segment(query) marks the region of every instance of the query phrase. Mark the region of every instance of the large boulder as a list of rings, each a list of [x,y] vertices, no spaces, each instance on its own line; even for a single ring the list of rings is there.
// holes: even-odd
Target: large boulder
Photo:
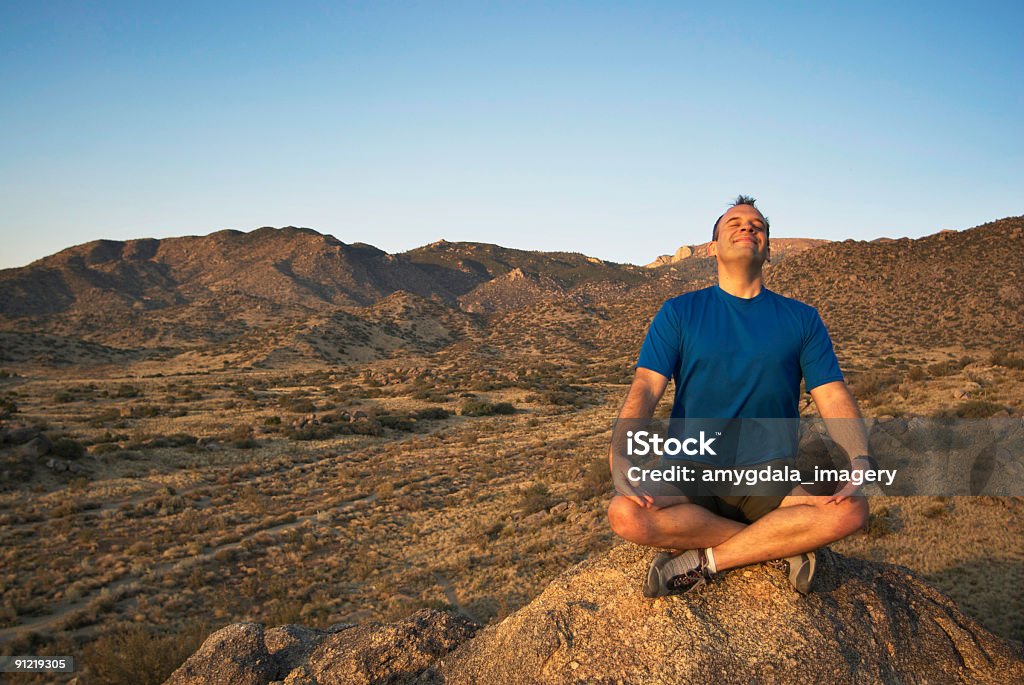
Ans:
[[[818,554],[818,568],[811,594],[803,597],[790,589],[784,571],[771,565],[756,565],[722,574],[697,595],[650,600],[641,596],[640,587],[653,551],[625,543],[564,573],[531,603],[499,623],[478,632],[467,621],[439,611],[422,611],[397,623],[344,627],[325,632],[291,625],[263,632],[262,626],[240,624],[218,631],[167,681],[167,685],[201,685],[223,683],[330,685],[337,683],[590,683],[674,684],[688,682],[745,683],[995,683],[1024,682],[1024,652],[1019,645],[997,638],[958,610],[953,602],[902,567],[847,558],[823,548]]]
[[[639,591],[653,552],[625,543],[608,554],[583,563],[559,577],[534,601],[497,625],[489,627],[444,659],[430,674],[435,682],[454,683],[677,683],[690,682],[751,683],[861,682],[866,683],[993,683],[1024,682],[1024,654],[1020,648],[993,635],[958,610],[953,601],[922,582],[905,568],[844,557],[825,549],[818,552],[818,568],[812,593],[805,597],[791,590],[783,570],[763,564],[723,573],[697,595],[648,600]]]

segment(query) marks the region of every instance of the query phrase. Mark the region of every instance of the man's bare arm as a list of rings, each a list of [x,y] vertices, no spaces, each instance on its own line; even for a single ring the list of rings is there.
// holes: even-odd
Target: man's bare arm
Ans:
[[[814,388],[810,392],[820,415],[824,420],[828,432],[833,441],[843,449],[851,463],[850,469],[855,470],[868,468],[863,460],[852,462],[856,457],[869,454],[868,438],[863,419],[856,401],[845,382],[835,381]],[[839,503],[857,492],[857,487],[850,483],[832,496],[829,501]]]
[[[661,399],[667,386],[669,379],[654,371],[638,367],[626,398],[619,413],[619,419],[649,419],[653,416],[656,406]]]
[[[654,371],[637,367],[634,378],[618,416],[609,451],[609,467],[617,490],[638,505],[647,508],[653,506],[653,498],[630,485],[625,474],[630,462],[624,457],[626,448],[626,426],[634,428],[650,420],[667,386],[669,379]]]

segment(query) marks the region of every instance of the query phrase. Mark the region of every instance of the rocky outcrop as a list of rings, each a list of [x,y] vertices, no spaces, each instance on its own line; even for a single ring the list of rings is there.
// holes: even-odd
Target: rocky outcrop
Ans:
[[[900,567],[846,558],[826,550],[820,552],[814,592],[806,598],[791,591],[783,572],[763,564],[733,571],[712,583],[699,596],[645,600],[638,590],[652,553],[635,546],[622,544],[606,556],[582,564],[553,582],[535,601],[501,623],[482,632],[438,667],[437,674],[445,683],[538,683],[586,682],[665,683],[698,682],[763,683],[848,682],[1010,682],[1024,677],[1022,653],[962,614],[951,601]]]
[[[438,611],[424,610],[393,624],[339,625],[324,631],[292,625],[268,629],[259,624],[247,623],[230,625],[211,635],[195,653],[165,681],[165,685],[268,685],[273,682],[291,685],[352,685],[407,682],[425,671],[442,656],[472,635],[477,626],[463,619]]]
[[[467,312],[478,314],[484,314],[521,308],[546,299],[564,298],[566,290],[553,279],[544,275],[527,274],[520,268],[516,268],[479,286],[459,298],[460,307]]]
[[[471,638],[472,625],[444,613],[423,611],[402,622],[322,632],[292,626],[266,631],[252,624],[233,625],[215,634],[167,682],[174,685],[195,685],[224,682],[311,684],[389,682],[452,683],[679,683],[684,682],[757,683],[851,682],[876,683],[1004,683],[1024,680],[1024,653],[1019,646],[1000,639],[960,612],[953,602],[901,567],[847,558],[827,550],[819,551],[819,565],[812,594],[804,598],[790,589],[783,571],[764,564],[724,573],[696,596],[645,600],[638,590],[653,552],[626,543],[563,574],[529,605]],[[234,679],[218,679],[230,669]]]

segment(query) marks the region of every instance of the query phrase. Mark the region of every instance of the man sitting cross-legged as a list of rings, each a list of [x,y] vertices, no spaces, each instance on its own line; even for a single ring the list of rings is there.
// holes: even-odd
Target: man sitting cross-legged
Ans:
[[[713,419],[796,419],[802,378],[833,437],[850,457],[850,470],[871,469],[872,463],[857,404],[842,378],[828,333],[814,308],[770,291],[762,286],[762,267],[769,256],[768,222],[749,197],[742,196],[715,223],[710,251],[717,261],[718,285],[667,300],[652,322],[641,350],[634,379],[619,416],[620,426],[650,419],[671,378],[676,383],[672,419],[678,421]],[[865,524],[868,512],[866,501],[852,482],[830,495],[814,497],[800,486],[777,495],[744,495],[655,496],[647,485],[628,479],[622,431],[618,429],[609,456],[617,492],[608,509],[609,523],[616,534],[638,544],[672,550],[655,556],[643,591],[648,596],[661,596],[697,588],[718,571],[773,559],[787,559],[791,584],[803,594],[809,590],[815,567],[814,549],[855,532]],[[763,459],[776,467],[794,462],[795,454],[765,454]]]

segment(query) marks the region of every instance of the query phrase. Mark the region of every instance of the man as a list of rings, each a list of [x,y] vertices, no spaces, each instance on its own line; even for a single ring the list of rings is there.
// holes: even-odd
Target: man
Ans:
[[[718,285],[668,300],[654,319],[643,344],[634,379],[619,415],[619,422],[650,419],[671,378],[676,382],[672,419],[797,419],[801,376],[834,439],[851,458],[851,471],[873,467],[858,407],[840,373],[830,339],[815,309],[767,290],[762,283],[762,266],[769,258],[769,221],[756,207],[754,198],[741,195],[714,224],[710,254],[717,259]],[[799,486],[776,496],[742,497],[678,495],[669,499],[653,496],[649,485],[629,480],[625,470],[622,430],[617,430],[609,454],[617,492],[608,509],[609,523],[617,535],[638,544],[672,550],[655,556],[644,587],[645,596],[685,593],[703,585],[715,572],[778,558],[788,561],[790,583],[801,593],[808,593],[815,568],[814,549],[852,534],[867,522],[867,504],[852,481],[829,496],[814,496]]]

